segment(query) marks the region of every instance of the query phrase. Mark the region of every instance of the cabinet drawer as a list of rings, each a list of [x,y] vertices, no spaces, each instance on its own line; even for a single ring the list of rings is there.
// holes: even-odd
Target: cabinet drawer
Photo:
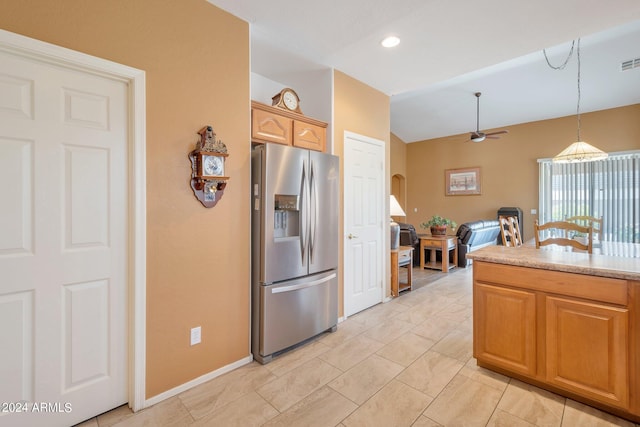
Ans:
[[[400,254],[399,252],[398,262],[398,266],[405,266],[411,264],[412,260],[411,256],[409,252],[401,252]]]
[[[516,266],[488,263],[477,260],[474,264],[474,280],[528,289],[553,294],[559,294],[619,305],[628,306],[628,282],[624,280],[579,274]]]

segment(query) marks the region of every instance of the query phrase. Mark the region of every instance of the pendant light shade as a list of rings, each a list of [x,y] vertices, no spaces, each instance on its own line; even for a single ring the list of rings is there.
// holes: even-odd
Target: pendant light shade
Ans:
[[[593,146],[583,141],[574,142],[551,160],[556,163],[562,163],[581,162],[594,161],[608,158],[608,154]]]

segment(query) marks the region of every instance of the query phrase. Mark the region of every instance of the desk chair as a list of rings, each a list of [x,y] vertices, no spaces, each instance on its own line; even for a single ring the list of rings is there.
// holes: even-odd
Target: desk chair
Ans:
[[[502,241],[504,246],[507,247],[511,246],[512,247],[521,246],[523,243],[519,227],[518,218],[514,216],[500,216],[499,218]]]
[[[593,247],[593,226],[582,226],[573,222],[563,221],[554,221],[539,225],[537,219],[534,224],[534,232],[536,248],[543,246],[555,244],[561,246],[569,246],[577,249],[584,250],[591,254]],[[572,233],[582,233],[586,235],[586,244],[573,238]],[[543,235],[546,235],[551,233],[551,237],[543,239]],[[554,232],[548,230],[556,230]]]

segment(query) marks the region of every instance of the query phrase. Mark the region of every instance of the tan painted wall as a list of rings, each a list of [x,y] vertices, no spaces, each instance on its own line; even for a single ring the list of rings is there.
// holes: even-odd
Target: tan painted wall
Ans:
[[[203,0],[1,0],[0,5],[0,28],[147,71],[147,260],[147,398],[163,392],[249,355],[249,226],[250,150],[249,35],[248,24],[220,10]],[[223,198],[214,209],[206,209],[195,199],[189,185],[190,165],[187,155],[195,146],[197,130],[209,123],[228,147],[227,171],[231,178]],[[189,347],[189,329],[195,326],[202,326],[202,345]]]
[[[398,174],[406,176],[407,160],[407,144],[393,133],[390,133],[390,173],[393,177],[393,175]]]
[[[396,198],[402,207],[406,212],[406,183],[407,147],[406,143],[399,138],[395,134],[391,133],[390,138],[390,164],[391,186],[391,192]],[[404,222],[406,218],[398,217],[396,221]]]
[[[435,214],[448,217],[459,223],[480,219],[495,219],[498,208],[505,206],[517,206],[523,209],[524,239],[533,238],[533,224],[538,215],[530,215],[530,210],[538,208],[538,158],[551,158],[576,140],[577,121],[575,116],[505,127],[510,133],[497,140],[486,140],[480,143],[465,142],[467,134],[407,144],[407,183],[408,203],[407,222],[412,223],[421,232],[418,224]],[[581,138],[602,150],[610,152],[640,149],[640,104],[592,113],[582,114]],[[473,196],[445,196],[445,169],[472,167],[481,166],[482,176],[482,194]],[[418,209],[418,213],[413,212],[414,207]]]
[[[343,211],[344,165],[342,161],[344,150],[344,132],[349,131],[385,142],[386,171],[385,176],[389,176],[390,165],[388,160],[390,147],[390,101],[388,96],[358,81],[339,71],[334,71],[334,118],[333,129],[334,153],[341,158],[341,206],[340,210]],[[344,312],[343,295],[344,286],[341,273],[340,275],[339,290],[339,315],[343,316]],[[344,239],[340,239],[340,268],[342,273],[343,260]],[[340,235],[344,237],[344,218],[340,219]],[[387,225],[385,235],[387,239],[387,249],[389,232]],[[385,184],[388,193],[389,181]],[[387,294],[389,294],[389,286],[387,282]]]

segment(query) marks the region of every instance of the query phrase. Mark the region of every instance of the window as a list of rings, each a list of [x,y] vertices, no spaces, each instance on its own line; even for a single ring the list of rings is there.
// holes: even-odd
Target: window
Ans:
[[[539,223],[561,220],[571,216],[584,215],[603,218],[603,229],[602,240],[609,241],[640,243],[640,151],[613,153],[605,160],[582,163],[554,163],[549,159],[539,159]]]

